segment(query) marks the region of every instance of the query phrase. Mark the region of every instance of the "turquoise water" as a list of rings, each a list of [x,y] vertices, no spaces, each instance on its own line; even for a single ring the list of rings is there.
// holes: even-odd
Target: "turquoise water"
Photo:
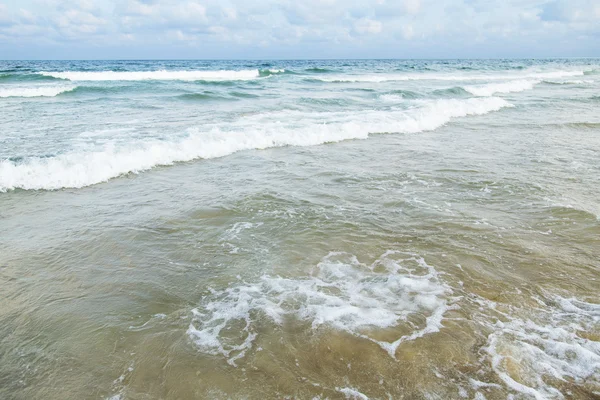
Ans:
[[[101,61],[0,62],[0,399],[285,398],[570,398],[585,399],[600,395],[600,65],[596,58],[565,60]]]

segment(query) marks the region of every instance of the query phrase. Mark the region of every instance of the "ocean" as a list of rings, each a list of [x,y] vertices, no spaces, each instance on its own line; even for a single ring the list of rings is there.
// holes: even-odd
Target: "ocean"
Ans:
[[[592,399],[600,396],[600,59],[546,59],[536,60],[87,61],[0,61],[0,399],[480,399]]]

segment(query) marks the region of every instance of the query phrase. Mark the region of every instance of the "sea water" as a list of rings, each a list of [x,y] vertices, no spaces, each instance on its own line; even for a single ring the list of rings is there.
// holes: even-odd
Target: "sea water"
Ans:
[[[0,61],[0,398],[5,399],[349,398],[589,399],[600,395],[600,65],[597,59],[548,60],[133,61]]]

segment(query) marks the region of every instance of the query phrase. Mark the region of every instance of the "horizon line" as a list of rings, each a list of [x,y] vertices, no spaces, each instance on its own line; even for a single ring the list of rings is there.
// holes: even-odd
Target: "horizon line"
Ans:
[[[71,59],[67,58],[49,59],[40,58],[36,59],[14,58],[16,59],[0,59],[0,62],[15,61],[423,61],[450,60],[471,61],[494,60],[531,60],[584,59],[600,59],[600,56],[554,56],[550,57],[490,57],[474,58],[470,57],[460,58],[433,57],[415,58],[93,58]]]

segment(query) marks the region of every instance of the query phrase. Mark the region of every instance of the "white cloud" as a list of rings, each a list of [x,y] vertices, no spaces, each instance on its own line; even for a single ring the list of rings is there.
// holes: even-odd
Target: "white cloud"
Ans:
[[[7,24],[11,23],[12,21],[9,10],[7,6],[1,3],[0,4],[0,25]]]
[[[184,3],[173,6],[168,14],[172,18],[178,21],[206,21],[206,8],[202,5],[196,2],[189,1]]]
[[[128,15],[141,16],[149,16],[155,13],[156,6],[151,5],[140,2],[136,0],[129,0],[126,4],[124,14]]]
[[[98,33],[100,29],[108,24],[108,22],[102,18],[96,16],[90,12],[73,9],[71,9],[62,13],[52,20],[55,27],[58,30],[64,35],[72,38],[76,38],[80,35],[86,35]]]
[[[552,44],[561,43],[561,49],[589,49],[590,55],[600,55],[600,2],[596,0],[357,0],[350,2],[343,0],[32,0],[15,0],[0,4],[0,43],[2,49],[38,45],[35,34],[42,40],[56,44],[75,40],[84,45],[88,42],[107,49],[129,46],[155,45],[157,51],[182,42],[201,48],[209,46],[233,52],[227,56],[235,57],[234,49],[258,47],[265,49],[291,48],[301,57],[310,56],[314,49],[319,49],[321,55],[329,55],[329,49],[343,48],[360,57],[354,49],[383,50],[402,48],[429,49],[430,54],[444,54],[452,45],[456,49],[479,49],[488,43],[492,55],[494,47],[510,53],[510,49],[538,51],[542,47],[550,51],[558,48]]]
[[[226,19],[231,20],[237,20],[237,12],[235,8],[231,7],[223,7],[222,10],[223,15]]]
[[[410,14],[415,14],[419,12],[421,5],[420,0],[404,0],[404,7],[407,13]]]
[[[379,34],[382,30],[382,23],[378,21],[366,18],[361,18],[354,23],[354,27],[357,32],[361,34]]]
[[[402,37],[407,40],[409,40],[413,38],[414,36],[414,30],[412,25],[408,24],[403,26],[402,27]]]

